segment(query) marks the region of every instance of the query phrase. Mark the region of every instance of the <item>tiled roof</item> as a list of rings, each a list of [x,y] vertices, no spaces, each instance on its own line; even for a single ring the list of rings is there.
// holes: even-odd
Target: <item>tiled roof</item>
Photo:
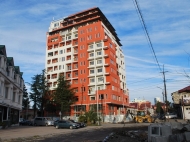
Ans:
[[[178,93],[186,92],[190,92],[190,86],[188,86],[180,90],[178,90]]]

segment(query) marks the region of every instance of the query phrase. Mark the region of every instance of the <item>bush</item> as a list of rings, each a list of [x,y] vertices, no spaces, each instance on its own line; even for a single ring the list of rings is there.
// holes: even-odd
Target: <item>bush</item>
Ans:
[[[7,123],[5,122],[0,122],[0,126],[2,126],[3,130],[7,125]]]
[[[88,111],[87,113],[86,111],[84,115],[80,115],[79,118],[79,122],[84,122],[88,124],[88,125],[95,124],[98,120],[97,115],[98,114],[93,111]]]
[[[78,121],[80,122],[87,123],[87,119],[85,115],[80,115]]]

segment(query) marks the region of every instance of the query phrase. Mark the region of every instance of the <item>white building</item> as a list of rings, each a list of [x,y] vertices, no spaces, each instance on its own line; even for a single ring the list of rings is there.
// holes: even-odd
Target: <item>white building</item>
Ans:
[[[12,123],[18,123],[19,117],[19,113],[22,108],[23,88],[24,81],[22,77],[23,72],[20,72],[19,66],[15,66],[14,63],[13,57],[7,57],[5,45],[0,45],[0,122],[5,121],[9,121]]]

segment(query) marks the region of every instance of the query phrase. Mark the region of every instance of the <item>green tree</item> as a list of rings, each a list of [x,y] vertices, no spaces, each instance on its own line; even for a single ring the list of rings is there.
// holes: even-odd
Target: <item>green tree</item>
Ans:
[[[26,117],[27,113],[26,115],[27,111],[27,110],[30,106],[29,97],[25,84],[23,88],[23,93],[22,106],[22,110],[25,110],[25,112],[24,116],[26,116],[25,120],[26,118],[27,120],[27,115]]]
[[[156,112],[160,114],[164,114],[164,111],[162,107],[160,102],[157,102],[156,107]]]
[[[22,105],[22,109],[25,110],[29,107],[29,98],[27,90],[25,85],[24,84],[23,91],[23,96]]]
[[[43,70],[41,74],[34,75],[34,77],[32,77],[32,83],[30,85],[31,89],[30,98],[33,103],[34,114],[34,118],[36,115],[36,111],[39,110],[40,110],[40,116],[44,116],[43,112],[44,110],[44,103],[45,105],[48,99],[48,97],[46,97],[50,94],[48,94],[49,88],[47,84],[48,82],[45,77],[45,70]]]
[[[36,116],[36,112],[39,108],[40,104],[39,99],[40,101],[39,97],[40,99],[40,91],[39,93],[38,89],[39,75],[37,74],[36,76],[35,74],[33,78],[32,76],[32,83],[30,85],[31,89],[29,90],[31,90],[30,95],[30,99],[33,103],[33,107],[32,105],[34,111],[33,114],[34,118]]]
[[[65,80],[64,76],[60,75],[57,81],[57,87],[54,92],[53,95],[53,99],[58,107],[58,110],[61,110],[61,113],[64,114],[68,113],[70,110],[70,105],[74,104],[76,101],[75,93],[71,87],[70,82],[66,80]]]

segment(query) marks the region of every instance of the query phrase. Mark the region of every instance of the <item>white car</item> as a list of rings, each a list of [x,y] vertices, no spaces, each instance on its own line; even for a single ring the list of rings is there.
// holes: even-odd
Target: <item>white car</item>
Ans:
[[[173,113],[168,113],[164,116],[168,119],[173,119],[177,118],[177,114]]]

